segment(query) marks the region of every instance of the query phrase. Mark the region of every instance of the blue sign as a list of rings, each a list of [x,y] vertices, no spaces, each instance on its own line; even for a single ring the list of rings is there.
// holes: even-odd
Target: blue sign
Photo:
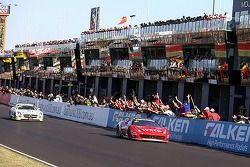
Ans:
[[[193,136],[189,134],[192,134],[194,129],[195,129],[193,121],[195,121],[194,120],[182,118],[172,117],[167,116],[163,115],[152,115],[151,118],[152,119],[157,122],[160,126],[169,128],[170,134],[170,140],[181,142],[192,142],[192,138]]]
[[[156,121],[160,126],[169,128],[170,132],[170,140],[179,142],[199,144],[209,147],[235,152],[246,154],[250,155],[250,124],[241,125],[243,124],[238,124],[231,122],[219,122],[202,120],[171,117],[163,115],[152,115],[150,118]],[[110,109],[108,120],[108,123],[107,127],[116,128],[118,122],[130,120],[130,119],[135,117],[140,118],[145,118],[148,116],[145,114],[138,114],[135,112],[126,112],[118,110]]]
[[[120,110],[110,109],[108,120],[108,122],[107,127],[112,128],[116,128],[117,124],[121,121],[127,121],[133,118],[145,118],[148,116],[145,114],[139,114],[136,112],[130,112],[126,111],[126,112]]]
[[[194,136],[195,136],[194,141],[196,143],[208,146],[209,147],[220,149],[247,154],[250,154],[250,125],[246,125],[238,124],[227,122],[220,122],[204,121],[199,124],[197,124],[196,130]]]
[[[250,154],[250,125],[237,124],[230,122],[220,122],[201,120],[197,120],[182,118],[178,118],[159,115],[154,115],[150,117],[163,127],[168,127],[170,131],[170,140],[181,142],[199,144],[207,146],[213,148],[221,149],[229,151],[242,153],[246,154]]]

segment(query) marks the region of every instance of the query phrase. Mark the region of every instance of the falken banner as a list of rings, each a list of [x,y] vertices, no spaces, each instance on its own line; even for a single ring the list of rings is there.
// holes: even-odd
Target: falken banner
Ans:
[[[96,30],[94,31],[99,30],[100,16],[100,7],[96,7],[91,9],[90,25],[90,30]]]
[[[224,121],[219,122],[202,120],[197,120],[182,118],[178,118],[161,115],[151,115],[151,119],[155,120],[160,126],[169,128],[170,132],[170,140],[175,141],[187,143],[193,143],[202,145],[213,148],[235,152],[246,154],[250,154],[250,124],[238,124],[231,122],[222,122]]]

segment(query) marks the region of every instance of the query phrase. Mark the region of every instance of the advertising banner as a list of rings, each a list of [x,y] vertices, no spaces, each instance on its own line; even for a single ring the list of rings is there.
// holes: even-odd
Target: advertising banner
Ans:
[[[44,112],[44,114],[57,117],[62,118],[63,118],[62,114],[63,114],[64,109],[67,104],[66,103],[56,102],[51,102],[47,100],[43,99],[44,100],[39,100],[38,106],[40,109],[40,110]]]
[[[163,127],[168,127],[170,131],[170,140],[181,142],[190,143],[200,144],[208,147],[220,149],[235,152],[246,154],[250,154],[250,125],[248,124],[244,125],[240,124],[236,124],[232,122],[220,122],[201,120],[197,120],[181,118],[177,118],[165,116],[158,115],[154,115],[150,118],[154,120]]]
[[[30,97],[15,95],[11,95],[10,102],[9,100],[9,105],[12,106],[16,105],[17,103],[32,104],[38,105],[38,99]]]
[[[194,132],[194,141],[192,142],[196,143],[208,146],[208,147],[220,149],[229,151],[242,153],[246,154],[250,154],[250,125],[248,124],[243,125],[241,124],[237,124],[229,122],[218,122],[206,121],[202,121],[198,123],[196,123],[197,125]]]
[[[96,7],[91,9],[90,25],[90,30],[96,30],[94,31],[99,30],[99,26],[100,18],[99,20],[100,7]]]
[[[112,128],[116,128],[117,124],[121,121],[127,121],[133,118],[146,118],[147,116],[147,115],[142,113],[138,114],[137,112],[130,112],[126,111],[126,112],[120,110],[110,109],[109,116],[108,115],[108,120],[107,127]]]
[[[6,26],[6,16],[0,16],[0,53],[4,53],[3,52],[5,49],[5,40]]]
[[[10,13],[10,6],[5,5],[1,4],[0,5],[0,16],[8,16]]]
[[[108,116],[109,114],[109,109],[107,108],[105,108],[91,107],[80,105],[66,105],[63,111],[62,115],[64,119],[66,119],[75,121],[89,124],[93,125],[97,125],[103,127],[107,127]]]
[[[233,13],[232,15],[234,19],[235,17],[235,21],[237,24],[240,20],[240,17],[246,15],[248,15],[250,10],[250,0],[234,0],[233,3]]]
[[[17,103],[28,104],[33,104],[37,106],[38,104],[38,100],[40,100],[35,98],[23,96],[19,96],[18,100],[17,98]]]
[[[18,95],[11,95],[11,98],[9,104],[10,106],[14,106],[17,102],[19,97]]]
[[[195,129],[193,121],[194,121],[194,120],[188,119],[179,118],[166,116],[164,115],[152,115],[151,118],[152,119],[157,122],[160,126],[165,127],[167,127],[170,131],[170,140],[181,142],[192,142],[192,135],[189,134],[192,134],[194,129]],[[199,120],[195,120],[196,121],[198,121]]]

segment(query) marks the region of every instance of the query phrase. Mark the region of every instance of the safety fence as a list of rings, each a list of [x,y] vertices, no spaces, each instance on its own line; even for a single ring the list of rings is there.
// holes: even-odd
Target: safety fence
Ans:
[[[197,120],[182,118],[171,117],[163,115],[151,115],[150,118],[154,120],[163,127],[168,127],[170,131],[170,140],[180,142],[197,144],[206,146],[212,148],[220,149],[232,152],[242,153],[250,156],[250,125],[246,124],[237,124],[230,122],[218,122],[202,120]],[[144,113],[139,114],[135,112],[126,112],[107,108],[91,107],[79,105],[70,105],[69,103],[51,102],[43,99],[41,100],[29,97],[19,96],[15,95],[11,95],[9,103],[11,105],[18,103],[33,103],[42,110],[44,114],[60,118],[84,123],[104,127],[112,128],[116,128],[119,121],[129,120],[129,119],[137,117],[138,118],[145,118],[148,116]],[[0,101],[4,95],[1,94]]]

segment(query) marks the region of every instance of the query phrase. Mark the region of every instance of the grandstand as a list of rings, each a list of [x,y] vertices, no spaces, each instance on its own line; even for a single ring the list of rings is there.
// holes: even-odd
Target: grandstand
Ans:
[[[191,94],[195,102],[199,108],[205,108],[205,106],[212,106],[221,115],[223,120],[231,120],[231,118],[237,111],[240,105],[250,106],[249,97],[250,93],[249,46],[249,21],[248,16],[242,16],[240,23],[237,27],[238,44],[234,41],[234,37],[230,27],[231,21],[229,21],[226,14],[217,14],[212,16],[207,15],[195,17],[186,17],[173,20],[161,21],[157,21],[153,23],[145,23],[135,26],[94,30],[81,32],[81,39],[60,40],[17,45],[13,54],[17,61],[16,65],[18,74],[17,87],[28,87],[48,94],[52,92],[63,92],[69,96],[75,88],[83,95],[95,94],[99,99],[104,96],[109,96],[113,95],[118,96],[135,94],[140,99],[148,99],[150,95],[158,93],[164,102],[177,95],[182,101],[187,94]],[[0,78],[0,82],[1,86],[15,84],[11,79],[11,62],[6,60],[10,57],[9,56],[1,57],[3,63],[6,67]],[[80,42],[81,50],[81,63],[82,69],[81,73],[83,77],[77,81],[75,50],[77,41]],[[233,50],[238,47],[238,52],[240,59],[238,65],[234,63],[236,58]],[[236,83],[234,77],[239,77],[240,83]],[[244,65],[245,70],[241,70]]]

